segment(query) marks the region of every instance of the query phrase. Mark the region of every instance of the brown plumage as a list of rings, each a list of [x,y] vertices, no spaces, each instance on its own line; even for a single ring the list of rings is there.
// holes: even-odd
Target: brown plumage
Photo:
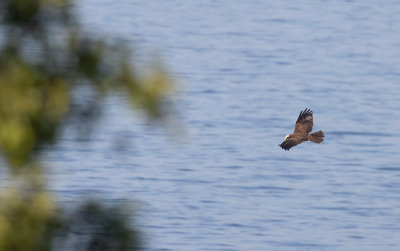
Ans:
[[[289,150],[290,148],[299,144],[305,141],[311,141],[317,143],[323,142],[324,134],[321,130],[310,134],[312,130],[313,124],[313,112],[309,109],[306,108],[305,110],[301,111],[297,120],[293,134],[287,135],[284,140],[279,146],[285,150]]]

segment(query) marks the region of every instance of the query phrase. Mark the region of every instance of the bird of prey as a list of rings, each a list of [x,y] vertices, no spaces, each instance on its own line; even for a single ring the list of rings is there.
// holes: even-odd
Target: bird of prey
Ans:
[[[285,139],[279,146],[285,150],[289,150],[290,148],[299,144],[305,141],[311,141],[319,144],[319,143],[323,142],[324,134],[321,130],[310,134],[312,130],[313,124],[313,112],[309,109],[306,108],[305,110],[301,111],[296,122],[295,128],[293,133],[285,137]]]

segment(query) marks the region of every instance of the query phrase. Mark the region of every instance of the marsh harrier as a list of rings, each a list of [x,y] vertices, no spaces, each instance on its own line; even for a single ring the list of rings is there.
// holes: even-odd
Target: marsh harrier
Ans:
[[[293,134],[287,135],[284,140],[279,146],[285,150],[289,150],[290,148],[299,144],[305,141],[311,141],[319,144],[319,143],[323,142],[324,134],[321,130],[310,134],[312,130],[313,124],[313,112],[309,109],[306,108],[305,110],[301,111],[297,120]]]

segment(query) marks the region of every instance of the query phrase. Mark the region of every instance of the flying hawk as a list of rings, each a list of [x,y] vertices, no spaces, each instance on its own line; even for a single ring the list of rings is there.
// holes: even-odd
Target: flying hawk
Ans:
[[[297,120],[293,134],[287,135],[284,140],[279,146],[285,150],[289,150],[290,148],[299,144],[305,141],[311,141],[319,144],[319,143],[323,142],[324,134],[321,130],[310,134],[312,130],[313,124],[313,112],[309,109],[306,108],[305,110],[301,111]]]

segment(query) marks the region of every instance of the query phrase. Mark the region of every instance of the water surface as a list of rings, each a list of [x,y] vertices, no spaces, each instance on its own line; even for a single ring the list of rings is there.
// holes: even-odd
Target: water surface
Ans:
[[[139,65],[144,64],[155,51],[164,58],[172,74],[179,82],[180,91],[176,98],[178,116],[187,131],[182,141],[165,136],[164,129],[149,126],[127,109],[122,96],[108,98],[104,118],[99,125],[91,142],[78,142],[66,133],[61,142],[46,158],[53,166],[53,188],[64,201],[72,201],[88,193],[120,200],[140,201],[138,223],[146,238],[146,250],[398,250],[400,246],[400,111],[400,32],[400,5],[395,1],[260,1],[133,1],[83,0],[76,5],[86,31],[94,35],[121,38],[134,47]],[[314,130],[324,130],[327,140],[319,145],[306,142],[287,152],[278,147],[285,135],[291,133],[298,113],[306,107],[314,111]]]

